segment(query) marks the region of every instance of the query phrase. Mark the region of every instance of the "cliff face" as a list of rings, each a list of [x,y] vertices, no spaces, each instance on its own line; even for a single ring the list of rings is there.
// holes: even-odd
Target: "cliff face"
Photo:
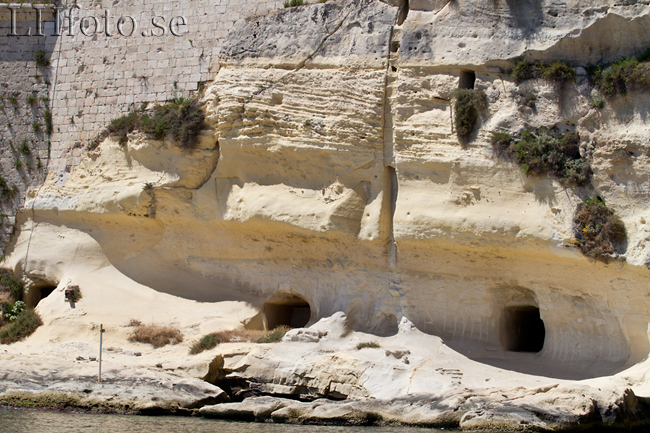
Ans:
[[[407,317],[420,331],[443,337],[446,344],[474,359],[520,371],[556,377],[585,378],[612,374],[645,359],[650,351],[647,288],[650,281],[649,171],[648,94],[634,90],[610,100],[599,110],[590,101],[596,93],[583,68],[641,53],[650,43],[648,5],[639,1],[613,7],[604,1],[569,2],[411,2],[410,9],[368,0],[353,0],[288,9],[238,22],[221,51],[219,72],[202,97],[209,123],[196,149],[187,152],[169,140],[154,141],[136,132],[123,147],[112,137],[84,156],[65,178],[50,177],[25,206],[35,211],[23,214],[11,259],[36,284],[60,285],[81,272],[111,266],[132,280],[161,292],[199,301],[244,301],[253,307],[248,326],[296,321],[296,308],[308,308],[309,324],[343,310],[355,331],[393,335],[401,318]],[[489,142],[494,131],[516,133],[540,128],[577,132],[582,155],[590,161],[594,176],[588,186],[570,186],[550,176],[527,177],[515,163],[496,158]],[[618,259],[607,262],[590,260],[575,248],[573,220],[577,206],[598,194],[624,221],[628,239]],[[473,88],[484,91],[488,102],[466,144],[461,145],[454,130],[453,93],[468,78]],[[540,62],[564,61],[577,71],[576,80],[559,84],[533,78],[517,85],[507,72],[518,57]],[[536,340],[538,354],[522,354],[516,346],[522,340]],[[51,249],[52,235],[66,230],[56,252]],[[536,94],[535,108],[522,106],[521,97]],[[535,314],[544,322],[541,335],[529,322]],[[82,242],[92,254],[71,254]]]

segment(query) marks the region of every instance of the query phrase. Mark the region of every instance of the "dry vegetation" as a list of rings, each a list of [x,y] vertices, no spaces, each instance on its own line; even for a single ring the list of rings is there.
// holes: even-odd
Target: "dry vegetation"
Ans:
[[[623,222],[615,215],[613,210],[609,209],[603,201],[595,197],[586,202],[583,207],[578,209],[574,220],[575,237],[578,241],[580,249],[585,255],[596,258],[606,258],[614,254],[619,246],[626,240],[626,231]]]
[[[138,342],[151,344],[155,348],[163,347],[168,344],[177,344],[183,342],[183,336],[179,329],[171,326],[162,326],[154,324],[144,325],[136,321],[132,320],[130,324],[137,322],[133,334],[129,337],[129,341],[134,342]]]

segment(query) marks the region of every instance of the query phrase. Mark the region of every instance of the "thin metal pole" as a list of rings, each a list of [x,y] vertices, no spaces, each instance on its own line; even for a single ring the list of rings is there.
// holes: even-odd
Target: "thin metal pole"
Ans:
[[[101,377],[102,357],[102,352],[103,334],[105,331],[103,328],[103,324],[100,324],[100,330],[99,351],[99,356],[98,358],[99,362],[98,383],[101,383]]]

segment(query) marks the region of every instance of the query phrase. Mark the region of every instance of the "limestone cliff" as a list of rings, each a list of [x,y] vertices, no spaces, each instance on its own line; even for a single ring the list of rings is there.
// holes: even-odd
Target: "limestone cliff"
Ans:
[[[650,45],[649,8],[645,2],[574,1],[560,4],[548,1],[413,1],[398,6],[370,0],[345,0],[283,10],[238,21],[221,50],[218,73],[202,97],[209,124],[196,148],[188,152],[169,140],[156,141],[136,132],[123,147],[111,136],[83,157],[63,180],[52,173],[39,191],[32,194],[18,223],[20,229],[9,261],[34,285],[62,286],[84,275],[92,300],[99,269],[163,293],[203,302],[240,301],[251,313],[240,321],[251,326],[290,324],[308,307],[308,325],[342,311],[353,330],[383,336],[394,335],[402,318],[470,359],[506,369],[553,378],[582,379],[613,375],[642,361],[650,354],[648,289],[650,260],[648,100],[647,92],[631,91],[596,109],[590,100],[597,93],[584,68],[641,53]],[[490,142],[493,131],[516,133],[541,128],[578,133],[581,153],[592,166],[593,178],[585,187],[571,186],[551,176],[527,177],[517,165],[494,156]],[[573,220],[577,206],[598,194],[624,221],[628,239],[617,260],[593,261],[575,247]],[[487,94],[487,104],[466,144],[460,145],[454,127],[453,94],[462,81]],[[559,84],[533,78],[517,84],[508,72],[520,57],[539,62],[565,61],[576,73],[576,81]],[[241,378],[265,377],[264,393],[287,394],[280,353],[250,355],[269,362],[265,372],[241,373]],[[344,378],[336,396],[389,398],[405,391],[375,389],[371,371],[364,386]],[[309,365],[324,377],[323,368],[339,362],[356,372],[369,365],[334,355]],[[514,318],[531,313],[543,322],[542,336]],[[541,338],[539,350],[519,351],[512,340]],[[523,93],[536,94],[535,108],[521,106]],[[50,303],[38,307],[47,314],[63,309]],[[237,372],[258,364],[247,358]],[[440,393],[459,384],[440,384]],[[523,338],[512,328],[523,327]]]

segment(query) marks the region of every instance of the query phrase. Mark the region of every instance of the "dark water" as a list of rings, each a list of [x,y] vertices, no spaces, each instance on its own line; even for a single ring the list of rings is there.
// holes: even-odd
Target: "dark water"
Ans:
[[[345,427],[289,425],[279,424],[242,423],[196,418],[172,417],[154,417],[111,415],[74,414],[29,410],[0,409],[0,433],[14,433],[18,432],[37,433],[73,433],[77,432],[126,433],[134,432],[169,433],[180,433],[184,432],[199,433],[352,433],[442,433],[450,430],[408,428],[404,427]]]

